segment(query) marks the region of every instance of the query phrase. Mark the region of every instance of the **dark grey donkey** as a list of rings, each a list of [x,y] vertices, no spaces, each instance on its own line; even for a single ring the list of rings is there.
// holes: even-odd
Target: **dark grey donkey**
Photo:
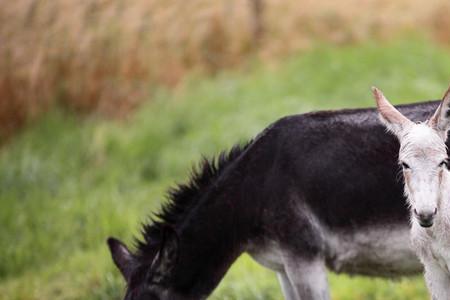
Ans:
[[[399,143],[395,137],[387,133],[373,108],[334,111],[325,111],[285,117],[270,126],[245,146],[237,146],[215,159],[204,161],[188,183],[170,190],[168,202],[162,207],[155,221],[143,227],[143,239],[137,243],[137,249],[132,252],[118,240],[110,238],[108,242],[114,261],[127,281],[126,300],[159,299],[204,299],[211,294],[232,264],[243,252],[247,252],[262,265],[277,272],[286,299],[316,300],[329,298],[326,270],[372,276],[392,277],[415,274],[423,270],[410,245],[408,205],[403,194],[402,174],[398,162]],[[440,104],[436,101],[397,107],[400,112],[412,121],[426,121]]]

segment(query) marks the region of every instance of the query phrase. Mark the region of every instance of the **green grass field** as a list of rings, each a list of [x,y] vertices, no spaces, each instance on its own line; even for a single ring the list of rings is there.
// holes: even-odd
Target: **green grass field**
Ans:
[[[291,57],[276,67],[262,66],[257,63],[245,70],[223,73],[211,79],[192,78],[176,91],[159,90],[145,106],[125,122],[107,121],[93,117],[81,120],[75,116],[60,110],[53,111],[24,131],[0,151],[0,298],[17,300],[46,299],[120,299],[125,285],[110,259],[104,239],[112,234],[130,243],[149,213],[157,210],[167,188],[174,183],[186,180],[191,166],[203,155],[209,156],[250,138],[281,116],[321,109],[373,106],[369,86],[378,85],[395,104],[440,97],[447,87],[450,77],[450,50],[437,47],[423,40],[392,42],[387,45],[367,44],[336,49],[325,46]],[[396,281],[366,278],[329,275],[333,299],[428,299],[421,277]],[[211,299],[282,299],[275,274],[264,269],[244,255],[234,264]]]

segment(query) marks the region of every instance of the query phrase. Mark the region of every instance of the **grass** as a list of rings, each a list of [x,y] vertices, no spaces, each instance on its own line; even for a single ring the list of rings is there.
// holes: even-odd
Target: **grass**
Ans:
[[[199,160],[201,154],[210,155],[255,135],[271,122],[282,116],[318,109],[373,106],[369,88],[378,85],[395,104],[425,99],[439,98],[447,86],[450,75],[450,56],[448,51],[423,40],[411,40],[382,45],[371,43],[334,49],[325,45],[310,52],[296,55],[275,67],[255,65],[246,71],[221,73],[214,78],[192,78],[172,93],[160,88],[153,96],[154,100],[144,106],[128,120],[120,123],[90,117],[82,120],[60,108],[48,113],[0,151],[0,221],[0,293],[3,299],[19,300],[42,299],[120,299],[124,285],[109,257],[105,243],[106,236],[114,235],[130,242],[147,216],[159,206],[169,185],[186,179],[192,164]],[[421,278],[388,281],[379,279],[330,275],[333,299],[426,299],[426,291]],[[234,265],[211,299],[281,299],[281,294],[274,274],[262,268],[245,255]]]

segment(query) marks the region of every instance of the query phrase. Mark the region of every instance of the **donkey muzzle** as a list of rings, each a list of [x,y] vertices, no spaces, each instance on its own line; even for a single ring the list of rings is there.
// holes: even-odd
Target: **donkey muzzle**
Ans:
[[[414,215],[415,217],[418,221],[420,225],[421,226],[427,228],[432,226],[434,221],[434,218],[437,212],[437,208],[435,208],[434,211],[430,211],[418,212],[415,208],[414,211]]]

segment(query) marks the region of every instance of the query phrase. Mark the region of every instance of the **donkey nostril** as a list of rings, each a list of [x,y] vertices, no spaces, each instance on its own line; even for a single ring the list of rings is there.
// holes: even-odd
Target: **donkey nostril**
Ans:
[[[433,215],[436,215],[437,213],[437,206],[434,211]]]

